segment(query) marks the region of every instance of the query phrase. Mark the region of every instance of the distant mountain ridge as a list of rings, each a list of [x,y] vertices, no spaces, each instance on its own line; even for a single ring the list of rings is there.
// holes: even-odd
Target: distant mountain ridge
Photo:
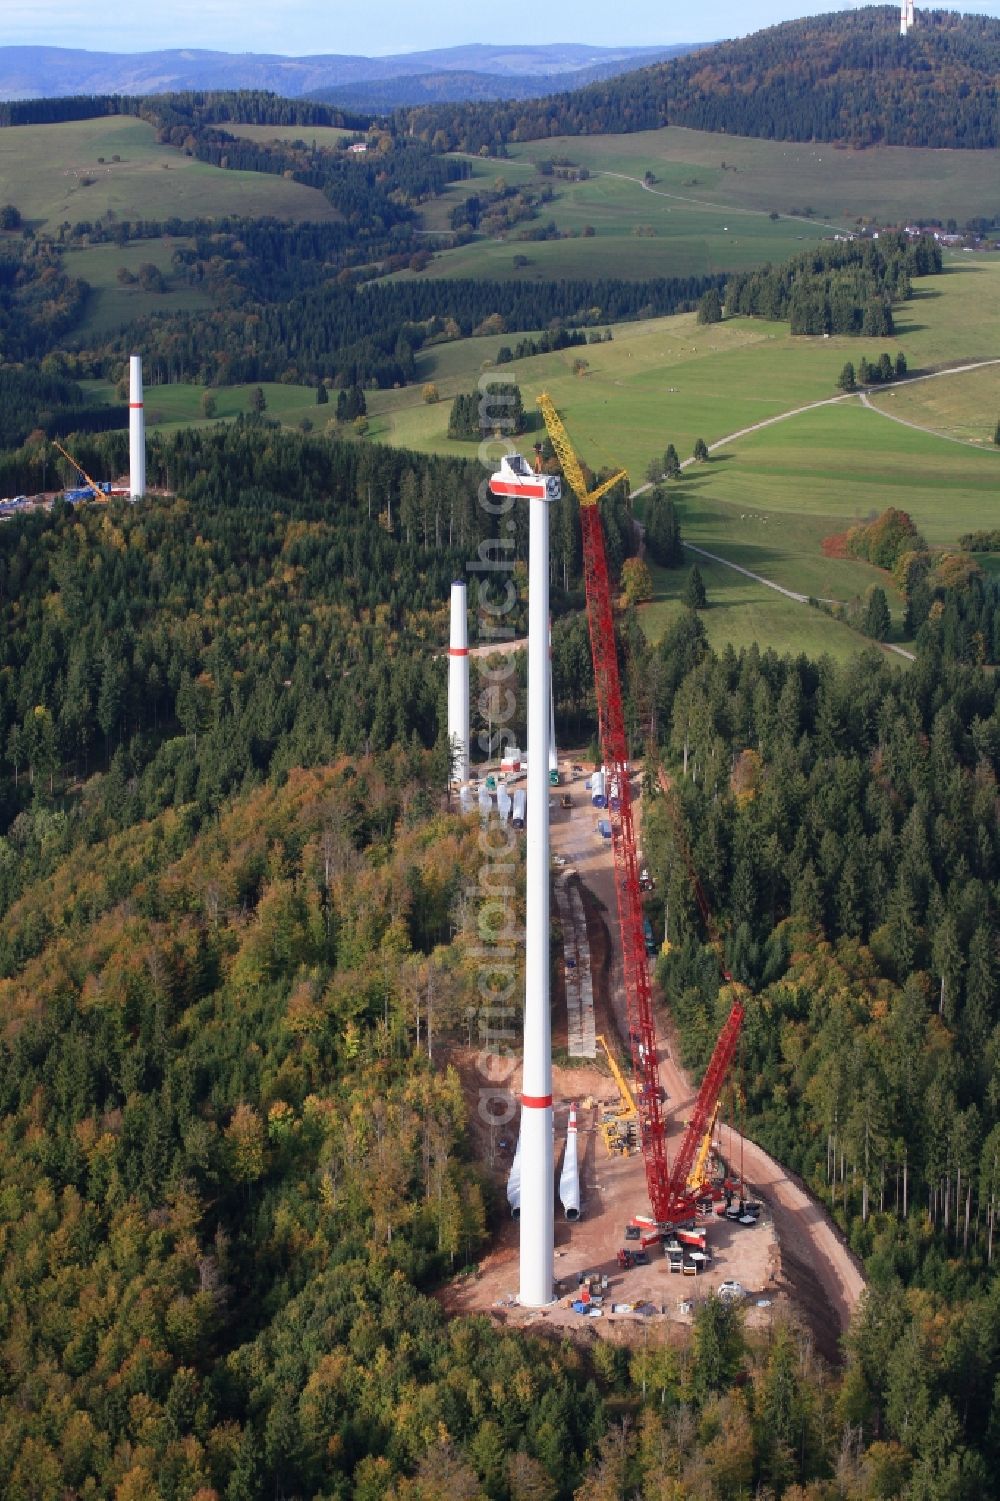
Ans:
[[[553,85],[574,87],[692,49],[686,46],[600,48],[573,43],[533,46],[474,44],[384,57],[326,54],[299,57],[186,49],[127,54],[52,47],[0,46],[0,100],[108,94],[144,95],[193,90],[243,89],[270,90],[285,97],[331,97],[327,91],[352,88],[350,102],[377,100],[373,107],[389,107],[431,99],[523,97],[520,91],[530,86],[529,98],[552,91]],[[441,92],[447,76],[466,79],[469,93]],[[403,81],[410,98],[395,98],[387,86],[394,78]],[[436,79],[421,94],[415,81],[423,77]]]
[[[437,103],[540,99],[551,95],[554,80],[581,89],[588,84],[631,74],[646,58],[617,60],[580,68],[568,75],[540,74],[499,74],[443,69],[381,79],[367,79],[311,91],[308,98],[348,109],[379,112]],[[696,49],[692,46],[684,45],[662,50],[654,60],[661,61]]]

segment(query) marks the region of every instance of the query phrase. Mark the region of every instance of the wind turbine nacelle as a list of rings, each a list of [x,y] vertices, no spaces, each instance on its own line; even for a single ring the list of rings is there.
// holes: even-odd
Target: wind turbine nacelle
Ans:
[[[493,495],[511,497],[518,499],[540,499],[554,501],[561,499],[561,481],[559,477],[535,472],[521,454],[514,453],[502,459],[499,470],[490,477],[489,488]]]

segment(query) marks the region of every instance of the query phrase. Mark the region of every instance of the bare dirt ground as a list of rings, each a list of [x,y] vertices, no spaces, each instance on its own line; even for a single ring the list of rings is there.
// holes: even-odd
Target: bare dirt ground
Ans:
[[[622,1272],[615,1257],[624,1240],[624,1225],[633,1214],[650,1212],[642,1156],[609,1157],[598,1128],[603,1106],[617,1102],[617,1088],[605,1063],[556,1063],[552,1072],[558,1168],[570,1102],[577,1101],[582,1198],[582,1219],[568,1224],[557,1204],[555,1228],[555,1269],[562,1296],[546,1310],[524,1310],[515,1303],[519,1279],[517,1223],[507,1220],[475,1277],[458,1279],[441,1292],[442,1302],[453,1313],[490,1312],[495,1318],[522,1326],[589,1329],[607,1338],[630,1340],[647,1318],[638,1314],[611,1314],[611,1302],[655,1305],[657,1322],[690,1323],[693,1305],[726,1279],[738,1279],[749,1294],[748,1324],[764,1325],[784,1299],[779,1255],[769,1204],[754,1228],[717,1222],[709,1227],[710,1268],[695,1278],[672,1272],[660,1249],[650,1248],[650,1265]],[[615,969],[613,934],[617,928],[610,847],[596,833],[597,814],[584,787],[584,773],[574,774],[569,763],[563,766],[563,787],[574,799],[569,812],[555,804],[551,813],[553,853],[565,859],[567,873],[575,871],[582,883],[590,938],[597,1027],[615,1048],[618,1034],[609,1005]],[[515,1142],[515,1129],[504,1134],[479,1126],[479,1154],[491,1167],[500,1196],[504,1194]],[[583,1318],[570,1308],[581,1272],[609,1278],[602,1319]],[[476,1102],[481,1085],[474,1050],[454,1049],[451,1058],[461,1073],[470,1105],[470,1119],[478,1120]],[[671,1100],[668,1145],[679,1142],[691,1096],[686,1086],[679,1107],[673,1097],[682,1091],[664,1079]],[[554,991],[554,1049],[565,1037],[564,1001],[558,981]],[[510,1076],[509,1085],[515,1091],[520,1084],[519,1068]]]
[[[631,1341],[648,1320],[640,1314],[610,1314],[611,1302],[655,1305],[658,1323],[688,1324],[697,1301],[727,1279],[739,1280],[747,1294],[749,1327],[764,1327],[782,1305],[792,1302],[808,1322],[819,1350],[833,1360],[865,1283],[856,1262],[821,1205],[756,1144],[728,1130],[722,1143],[732,1170],[740,1171],[765,1210],[755,1228],[716,1220],[709,1228],[710,1267],[696,1278],[671,1273],[664,1257],[651,1247],[649,1266],[620,1272],[615,1255],[624,1242],[624,1224],[635,1213],[649,1213],[643,1158],[609,1157],[597,1128],[602,1106],[616,1102],[618,1089],[600,1057],[593,1065],[557,1063],[552,1071],[558,1167],[570,1102],[578,1101],[582,1215],[577,1223],[567,1224],[557,1205],[555,1266],[561,1297],[544,1310],[522,1310],[515,1301],[519,1279],[517,1223],[506,1221],[475,1278],[458,1279],[441,1292],[442,1303],[453,1313],[489,1312],[496,1319],[524,1326],[582,1329],[613,1339]],[[574,799],[568,812],[552,800],[552,851],[581,882],[587,914],[595,992],[597,1030],[614,1046],[625,1030],[611,845],[597,834],[598,811],[592,807],[583,772],[574,773],[569,760],[562,764],[563,787]],[[657,1009],[661,1080],[667,1093],[668,1150],[676,1149],[694,1100],[694,1090],[677,1061],[662,1005]],[[503,1135],[480,1126],[480,1149],[503,1197],[517,1130]],[[584,1318],[570,1309],[579,1273],[608,1276],[603,1319]],[[476,1119],[475,1097],[481,1085],[472,1049],[456,1049],[453,1055],[470,1098],[470,1118]],[[558,981],[554,993],[554,1048],[565,1038],[564,998]],[[641,801],[634,805],[641,846]],[[520,1085],[518,1069],[509,1078],[512,1091]]]

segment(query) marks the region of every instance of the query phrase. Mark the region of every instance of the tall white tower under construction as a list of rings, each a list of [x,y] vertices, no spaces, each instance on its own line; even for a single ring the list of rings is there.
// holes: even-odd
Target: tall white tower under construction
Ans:
[[[146,490],[146,464],[142,367],[141,355],[135,354],[130,357],[129,405],[130,455],[130,495],[133,500],[143,496]]]
[[[467,587],[464,580],[455,580],[451,587],[447,729],[452,755],[449,780],[464,784],[469,779],[470,701],[470,688],[467,607]]]
[[[526,980],[521,1123],[520,1272],[520,1304],[535,1308],[552,1302],[554,1285],[554,1173],[549,946],[550,936],[550,857],[548,757],[541,752],[549,737],[550,699],[549,604],[549,496],[544,493],[529,499],[528,739],[526,850]]]
[[[900,35],[905,37],[915,24],[915,17],[914,0],[901,0],[900,15]]]
[[[554,1162],[549,949],[550,929],[548,757],[542,751],[549,734],[551,663],[549,645],[549,505],[561,496],[561,480],[530,468],[522,455],[509,452],[489,482],[492,495],[527,502],[529,507],[528,742],[526,849],[525,999],[521,1115],[518,1147],[519,1177],[508,1184],[508,1198],[520,1224],[520,1304],[539,1308],[554,1300]]]

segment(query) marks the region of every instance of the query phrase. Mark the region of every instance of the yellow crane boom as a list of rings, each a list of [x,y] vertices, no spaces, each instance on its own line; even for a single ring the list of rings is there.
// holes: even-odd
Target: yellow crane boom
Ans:
[[[549,396],[544,393],[537,399],[554,450],[564,473],[582,506],[593,506],[607,493],[623,480],[628,480],[628,472],[623,469],[589,491],[584,472],[563,424]]]
[[[624,1113],[633,1115],[637,1114],[636,1102],[626,1079],[603,1035],[597,1035],[595,1041],[603,1049],[614,1078],[619,1090],[624,1108]]]
[[[90,476],[83,467],[56,439],[52,438],[51,441],[53,445],[74,468],[82,475],[87,486],[91,488],[95,499],[102,500],[106,498],[101,488]]]
[[[705,1170],[710,1152],[715,1127],[718,1116],[718,1105],[711,1118],[710,1122],[701,1142],[687,1181],[688,1187],[694,1191],[702,1187],[705,1180]]]

